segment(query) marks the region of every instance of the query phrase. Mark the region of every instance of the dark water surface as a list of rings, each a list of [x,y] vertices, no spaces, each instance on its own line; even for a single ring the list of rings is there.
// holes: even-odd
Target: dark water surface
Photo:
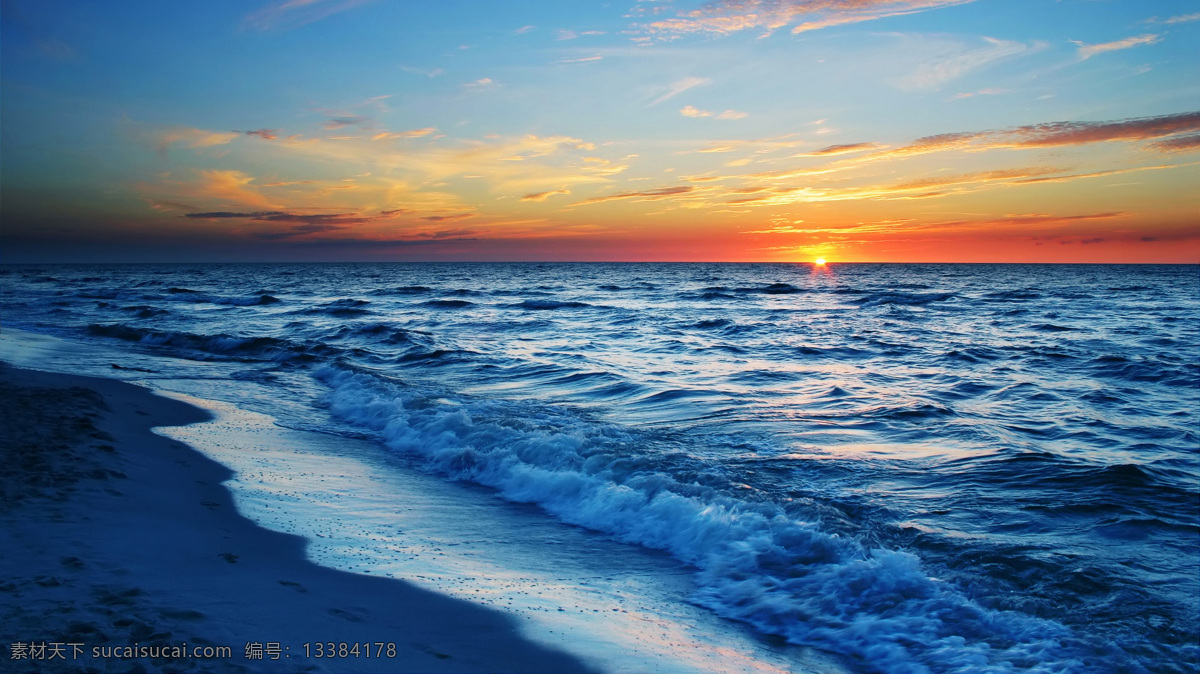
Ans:
[[[153,355],[157,375],[212,379],[215,395],[296,428],[370,438],[441,476],[490,486],[511,500],[536,504],[561,520],[664,551],[696,568],[693,601],[770,634],[847,655],[863,671],[1195,671],[1200,617],[1200,268],[1193,266],[916,265],[546,264],[470,264],[8,266],[0,277],[3,325]]]

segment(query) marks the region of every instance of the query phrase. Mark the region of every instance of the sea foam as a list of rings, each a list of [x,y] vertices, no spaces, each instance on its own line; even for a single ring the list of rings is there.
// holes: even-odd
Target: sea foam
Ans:
[[[419,457],[427,468],[445,476],[493,487],[509,500],[536,504],[564,521],[609,534],[621,540],[666,551],[697,568],[694,600],[727,617],[743,621],[795,643],[828,648],[852,657],[870,669],[889,672],[1036,670],[1040,671],[1087,670],[1071,653],[1071,632],[1059,623],[977,605],[952,585],[928,577],[916,555],[901,551],[868,549],[851,539],[824,532],[818,524],[794,520],[775,504],[742,500],[698,483],[682,483],[660,467],[636,431],[591,421],[565,410],[511,401],[466,398],[410,386],[346,367],[323,366],[313,374],[331,388],[323,401],[337,417],[374,431],[387,448]]]

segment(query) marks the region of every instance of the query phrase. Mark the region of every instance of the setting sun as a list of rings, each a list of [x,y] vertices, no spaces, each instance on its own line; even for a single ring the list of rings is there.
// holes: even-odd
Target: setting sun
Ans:
[[[826,264],[826,260],[820,257],[814,260],[814,264],[817,266],[823,266]]]

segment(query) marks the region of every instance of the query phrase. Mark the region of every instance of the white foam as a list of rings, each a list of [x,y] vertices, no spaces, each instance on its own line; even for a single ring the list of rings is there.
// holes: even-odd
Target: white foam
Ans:
[[[177,394],[167,394],[211,410],[217,417],[211,422],[161,429],[157,432],[187,443],[234,470],[236,476],[228,482],[239,512],[265,527],[306,537],[311,561],[355,573],[390,576],[507,612],[530,638],[574,653],[610,672],[698,673],[720,671],[777,674],[794,671],[837,673],[845,670],[816,652],[763,644],[747,631],[682,601],[691,585],[690,574],[678,563],[662,555],[613,542],[578,528],[565,526],[526,507],[503,503],[479,487],[449,484],[441,478],[404,468],[372,442],[281,428],[269,417],[223,403]]]
[[[855,541],[824,532],[814,524],[793,520],[777,505],[744,501],[697,484],[680,482],[641,445],[639,436],[613,425],[592,422],[562,410],[512,401],[473,399],[446,400],[446,395],[397,384],[365,373],[324,366],[315,375],[332,388],[323,400],[335,415],[377,432],[387,447],[422,458],[427,467],[449,477],[490,486],[512,501],[535,503],[564,521],[612,534],[621,540],[664,550],[698,568],[696,600],[725,617],[741,620],[795,643],[823,647],[855,657],[882,671],[901,672],[1062,668],[1072,662],[1061,643],[1071,635],[1062,625],[1019,614],[993,611],[975,604],[951,585],[927,577],[915,555],[899,551],[868,550]]]

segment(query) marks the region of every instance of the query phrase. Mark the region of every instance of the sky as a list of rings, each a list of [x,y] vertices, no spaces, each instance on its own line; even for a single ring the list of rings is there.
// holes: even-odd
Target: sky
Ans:
[[[619,2],[336,0],[153,2],[2,0],[0,19],[0,262],[469,260],[748,261],[1200,263],[1200,2],[1129,0],[626,0]]]

